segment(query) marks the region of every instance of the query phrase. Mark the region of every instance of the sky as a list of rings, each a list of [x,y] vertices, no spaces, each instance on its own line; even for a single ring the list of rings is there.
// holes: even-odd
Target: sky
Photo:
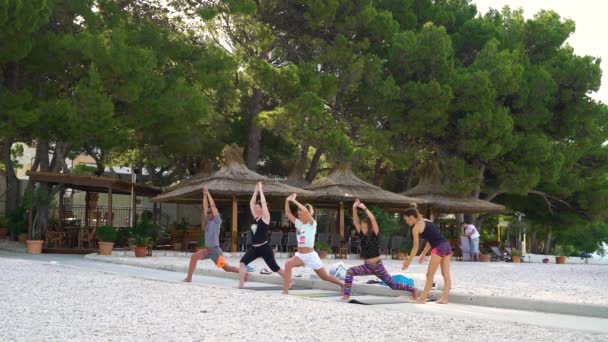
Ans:
[[[507,4],[511,9],[523,8],[525,18],[532,18],[540,9],[553,10],[561,16],[575,21],[576,30],[566,42],[573,47],[576,54],[602,58],[601,66],[603,71],[602,84],[599,91],[589,95],[594,99],[608,103],[608,40],[606,36],[608,32],[608,0],[472,0],[479,12],[485,14],[490,8],[501,9]]]

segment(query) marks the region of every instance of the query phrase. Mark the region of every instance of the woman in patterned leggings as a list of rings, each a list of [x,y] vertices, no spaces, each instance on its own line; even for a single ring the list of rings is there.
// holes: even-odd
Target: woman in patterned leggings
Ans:
[[[353,267],[347,270],[344,287],[344,294],[342,300],[349,300],[353,279],[354,276],[375,275],[387,284],[391,289],[398,290],[408,291],[412,293],[412,298],[416,299],[417,295],[417,289],[409,285],[395,282],[383,266],[380,256],[379,239],[379,228],[376,219],[366,206],[357,199],[353,205],[353,222],[361,242],[361,256],[364,261],[363,265]],[[368,217],[363,222],[359,222],[358,213],[358,208],[364,210]]]

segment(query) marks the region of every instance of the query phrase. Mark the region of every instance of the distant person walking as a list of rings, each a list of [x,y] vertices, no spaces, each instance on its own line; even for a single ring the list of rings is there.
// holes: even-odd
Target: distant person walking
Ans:
[[[479,257],[480,251],[479,247],[480,239],[480,235],[478,231],[474,225],[467,222],[463,222],[462,227],[465,231],[465,235],[469,237],[470,240],[471,254],[473,258],[473,261],[479,261]]]

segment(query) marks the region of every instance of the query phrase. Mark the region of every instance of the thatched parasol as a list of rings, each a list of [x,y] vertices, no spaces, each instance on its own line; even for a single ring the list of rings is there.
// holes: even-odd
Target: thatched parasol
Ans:
[[[276,196],[287,196],[293,193],[305,198],[312,198],[315,194],[312,192],[284,184],[261,175],[250,170],[245,166],[243,159],[243,148],[235,145],[224,147],[223,154],[226,163],[221,169],[205,179],[198,179],[192,182],[187,185],[162,194],[152,199],[156,202],[191,203],[200,203],[203,189],[207,187],[214,197],[219,199],[224,198],[230,198],[232,203],[232,224],[231,228],[232,250],[236,251],[237,244],[238,224],[237,220],[238,196],[250,198],[257,182],[262,181],[264,194],[269,197]]]
[[[243,148],[235,145],[224,147],[223,153],[225,160],[225,165],[218,171],[206,178],[194,181],[190,184],[162,194],[152,199],[153,201],[162,202],[199,202],[203,188],[207,187],[214,197],[251,196],[257,182],[262,181],[265,195],[270,196],[287,196],[293,193],[297,193],[300,197],[314,197],[314,193],[309,191],[287,185],[271,179],[248,169],[244,163],[242,156]]]
[[[498,213],[506,211],[505,207],[488,201],[456,194],[450,193],[441,178],[441,174],[437,165],[431,165],[425,169],[418,184],[413,188],[403,193],[405,195],[418,197],[424,200],[421,206],[429,209],[434,213],[462,213],[466,214],[487,213]]]
[[[338,204],[339,218],[339,230],[341,237],[344,237],[344,203],[352,203],[357,198],[367,204],[375,204],[397,208],[402,208],[415,205],[425,200],[401,195],[390,192],[366,182],[357,177],[352,171],[350,162],[341,162],[336,167],[331,174],[304,188],[313,191],[317,194],[317,202],[330,202]]]
[[[366,182],[357,177],[352,171],[350,162],[340,162],[331,174],[304,188],[313,191],[317,194],[317,200],[352,202],[357,198],[366,203],[383,205],[395,207],[406,207],[418,203],[425,202],[421,199],[401,195],[390,192]]]

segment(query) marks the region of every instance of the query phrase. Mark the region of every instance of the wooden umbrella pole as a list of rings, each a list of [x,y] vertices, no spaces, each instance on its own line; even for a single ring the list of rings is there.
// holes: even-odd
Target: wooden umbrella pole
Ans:
[[[345,239],[344,238],[345,222],[344,208],[344,204],[345,203],[341,202],[339,204],[339,232],[341,240]]]
[[[232,206],[231,229],[231,249],[232,253],[237,251],[238,231],[238,204],[236,196],[232,196]]]

